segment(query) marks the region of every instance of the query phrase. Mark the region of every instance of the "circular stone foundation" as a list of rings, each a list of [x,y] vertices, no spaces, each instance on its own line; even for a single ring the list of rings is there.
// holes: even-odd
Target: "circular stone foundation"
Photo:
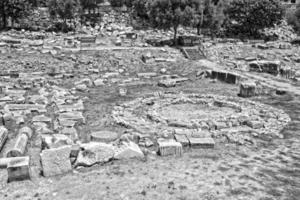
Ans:
[[[126,127],[134,129],[143,134],[151,134],[159,137],[169,133],[173,134],[185,132],[187,134],[191,134],[195,132],[209,134],[214,138],[225,137],[228,141],[241,144],[253,142],[253,138],[267,135],[281,137],[280,132],[290,122],[290,117],[283,111],[264,104],[236,97],[231,97],[212,95],[189,94],[175,93],[156,93],[143,98],[139,98],[115,107],[113,113],[114,120],[118,123]]]

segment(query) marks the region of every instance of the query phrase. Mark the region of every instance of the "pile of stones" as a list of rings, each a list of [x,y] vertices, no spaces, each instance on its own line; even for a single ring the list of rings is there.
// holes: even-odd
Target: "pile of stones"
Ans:
[[[297,35],[294,30],[292,26],[288,25],[287,21],[283,20],[279,25],[276,25],[272,28],[267,28],[262,31],[266,38],[270,38],[282,41],[288,41],[288,42],[296,38],[297,36]]]

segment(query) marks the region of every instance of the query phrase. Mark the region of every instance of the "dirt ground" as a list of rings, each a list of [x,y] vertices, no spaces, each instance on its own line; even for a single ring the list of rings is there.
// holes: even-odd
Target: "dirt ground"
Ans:
[[[283,131],[284,139],[262,140],[255,146],[240,146],[232,144],[218,143],[214,150],[185,150],[183,157],[161,157],[149,155],[146,160],[113,161],[104,165],[99,165],[88,168],[74,169],[72,173],[51,178],[46,178],[38,176],[33,176],[31,181],[7,183],[7,174],[5,169],[0,169],[0,199],[41,200],[97,200],[101,199],[132,200],[152,199],[163,200],[169,199],[190,200],[299,200],[300,196],[300,96],[288,93],[282,96],[274,94],[253,98],[253,100],[265,103],[282,109],[290,115],[292,122]],[[110,116],[113,106],[139,97],[147,94],[159,91],[172,91],[188,93],[213,94],[232,96],[236,96],[238,92],[238,86],[217,82],[207,79],[195,79],[195,71],[200,70],[189,64],[182,66],[177,63],[166,67],[168,71],[178,74],[189,74],[191,80],[173,88],[163,88],[157,86],[157,80],[150,79],[127,85],[128,93],[124,98],[119,96],[117,83],[90,89],[89,92],[80,93],[80,96],[90,98],[85,104],[86,109],[84,113],[87,123],[79,130],[81,141],[89,141],[89,132],[99,130],[114,130],[122,133],[125,128],[114,125]],[[147,66],[141,69],[133,65],[130,76],[137,72],[158,71],[160,67]],[[73,80],[68,80],[60,85],[72,87]],[[48,58],[37,57],[44,61],[46,67]],[[56,65],[59,61],[52,59],[51,65]],[[67,61],[65,65],[71,65]],[[299,88],[297,84],[293,87]]]
[[[271,141],[263,141],[260,146],[239,146],[226,144],[218,144],[214,150],[186,150],[183,157],[163,157],[149,156],[146,161],[131,160],[127,161],[114,161],[105,165],[99,165],[89,168],[77,169],[66,175],[52,178],[34,177],[32,181],[17,182],[6,184],[6,170],[0,170],[1,177],[0,188],[0,199],[71,199],[85,200],[102,199],[120,199],[124,200],[137,199],[173,199],[186,200],[193,199],[210,200],[225,199],[234,200],[239,199],[252,200],[298,200],[300,195],[300,97],[287,94],[283,96],[270,95],[254,99],[283,109],[292,117],[292,123],[284,130],[285,138]],[[85,137],[90,130],[110,129],[122,131],[122,127],[116,127],[111,124],[110,113],[114,105],[133,99],[153,91],[166,90],[199,93],[210,93],[235,96],[238,91],[237,86],[217,82],[213,83],[207,79],[187,82],[177,87],[169,89],[160,88],[155,85],[140,85],[128,87],[128,96],[119,98],[116,87],[105,87],[94,89],[87,93],[80,94],[91,98],[86,105],[85,115],[88,122],[81,132],[81,138]]]

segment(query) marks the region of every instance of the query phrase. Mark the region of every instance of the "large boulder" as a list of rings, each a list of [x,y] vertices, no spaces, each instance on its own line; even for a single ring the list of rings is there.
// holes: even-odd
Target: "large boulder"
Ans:
[[[72,168],[70,160],[71,146],[65,146],[57,148],[44,150],[41,154],[41,161],[43,169],[43,175],[47,177],[52,176],[54,176],[66,173],[72,170]]]

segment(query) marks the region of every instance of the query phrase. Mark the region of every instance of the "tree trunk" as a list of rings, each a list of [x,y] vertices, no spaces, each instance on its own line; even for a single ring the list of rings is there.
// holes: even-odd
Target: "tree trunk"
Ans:
[[[67,19],[63,19],[63,21],[62,32],[66,32],[65,31],[67,32]]]
[[[201,35],[201,27],[199,23],[197,26],[197,35]]]
[[[177,40],[177,32],[178,26],[175,26],[173,27],[174,31],[174,35],[173,42],[176,47],[178,43]]]

